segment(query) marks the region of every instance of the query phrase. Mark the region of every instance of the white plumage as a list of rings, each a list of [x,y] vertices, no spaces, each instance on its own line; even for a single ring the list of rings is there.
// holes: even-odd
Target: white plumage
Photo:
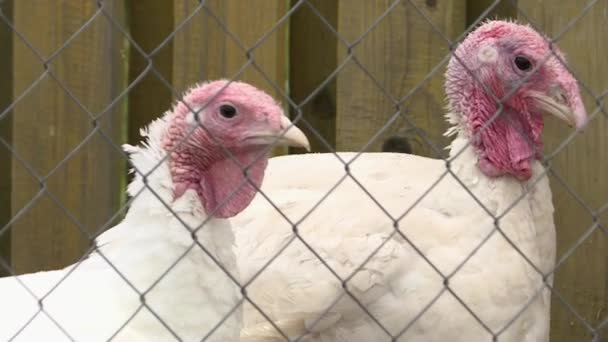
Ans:
[[[345,280],[387,239],[383,247],[347,282],[349,290],[392,335],[397,335],[444,289],[443,278],[400,235],[394,235],[393,222],[352,179],[347,177],[298,227],[301,237]],[[398,218],[421,197],[421,201],[398,222],[401,231],[437,269],[447,276],[453,272],[495,228],[494,221],[452,175],[445,175],[427,195],[422,196],[446,171],[444,162],[411,155],[368,153],[362,155],[351,164],[350,172],[392,217]],[[291,329],[294,337],[312,330],[308,337],[315,341],[390,341],[389,337],[342,291],[342,285],[299,240],[295,240],[246,290],[252,300],[281,327]],[[549,290],[534,299],[534,295],[543,285],[542,278],[497,231],[486,242],[449,280],[449,286],[490,329],[497,332],[531,301],[530,305],[501,336],[501,341],[544,341],[548,335]],[[547,178],[543,176],[534,186],[508,178],[490,179],[483,175],[472,162],[476,157],[470,147],[450,166],[458,178],[493,215],[499,215],[521,196],[522,200],[499,221],[501,229],[524,254],[544,272],[550,271],[555,257],[555,237],[551,196]],[[332,153],[274,158],[270,160],[266,181],[262,189],[274,204],[293,222],[300,220],[345,174],[344,167]],[[234,219],[241,228],[237,232],[237,250],[239,267],[245,280],[250,279],[293,235],[290,224],[263,198],[258,196],[250,207]],[[491,336],[450,292],[445,292],[402,336],[401,341],[468,341],[491,340]],[[251,306],[246,306],[244,341],[279,341],[277,334]],[[308,326],[328,309],[329,314],[315,326]],[[463,146],[466,140],[458,137],[452,145],[452,149]],[[542,166],[538,162],[534,166],[534,176],[541,176]],[[355,157],[355,153],[339,153],[346,162]],[[341,296],[342,300],[332,308],[328,306]],[[309,171],[293,174],[294,168]]]
[[[556,249],[552,202],[548,179],[538,159],[544,112],[581,128],[587,117],[575,79],[556,57],[545,38],[527,26],[501,21],[488,21],[471,33],[454,53],[460,57],[451,59],[446,74],[449,122],[454,125],[447,133],[456,135],[450,146],[450,173],[446,161],[401,154],[339,153],[339,158],[347,162],[352,178],[346,175],[345,165],[332,153],[271,158],[262,190],[278,210],[262,196],[257,196],[252,205],[232,221],[237,225],[237,263],[251,299],[268,317],[273,325],[251,305],[246,306],[241,342],[280,341],[284,338],[274,326],[291,338],[302,337],[303,341],[342,342],[390,341],[397,336],[399,341],[492,341],[493,336],[504,342],[547,342],[549,338],[550,292]],[[501,109],[489,92],[504,102]]]
[[[207,217],[194,191],[189,191],[174,202],[168,162],[164,161],[148,178],[148,186],[156,192],[159,198],[145,187],[139,174],[129,186],[129,195],[136,196],[123,222],[99,236],[96,241],[104,257],[95,251],[81,263],[62,270],[25,275],[18,278],[39,298],[46,295],[43,301],[44,313],[40,312],[38,302],[14,277],[0,279],[0,340],[27,341],[106,341],[115,334],[114,341],[165,341],[174,339],[167,326],[184,341],[200,341],[238,302],[238,287],[193,241],[188,231],[163,204],[161,199],[186,222],[195,228]],[[198,239],[230,272],[236,272],[234,254],[232,249],[234,237],[228,223],[224,220],[211,219],[197,234]],[[150,172],[165,155],[160,140],[167,126],[164,118],[150,124],[149,145],[143,148],[128,147],[133,165],[143,173]],[[238,309],[211,337],[211,341],[237,341],[241,318]],[[128,282],[141,292],[149,290],[145,295],[145,302],[154,312],[142,307],[139,295]],[[178,258],[185,253],[185,257],[178,262]]]
[[[184,95],[184,99],[142,133],[147,139],[143,147],[124,146],[137,173],[128,188],[132,201],[125,220],[95,239],[96,248],[81,262],[58,271],[44,272],[0,279],[0,340],[29,341],[105,341],[111,338],[116,341],[238,341],[242,320],[239,279],[234,250],[234,235],[227,217],[233,216],[249,204],[262,180],[267,161],[267,153],[271,144],[298,146],[308,148],[308,139],[287,119],[274,99],[262,91],[246,83],[221,80],[197,85]],[[190,108],[203,108],[196,119]],[[243,167],[248,167],[248,180],[244,178]],[[236,162],[223,153],[224,149],[231,153]]]

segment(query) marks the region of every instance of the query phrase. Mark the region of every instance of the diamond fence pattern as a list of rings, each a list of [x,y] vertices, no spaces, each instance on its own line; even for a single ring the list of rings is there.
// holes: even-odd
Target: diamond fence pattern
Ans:
[[[213,78],[244,79],[272,93],[310,137],[314,150],[332,153],[344,166],[344,176],[305,216],[293,222],[284,216],[293,228],[293,237],[246,283],[214,260],[241,289],[243,299],[201,339],[207,339],[244,303],[254,306],[287,341],[288,337],[247,294],[247,289],[291,243],[300,242],[340,281],[347,295],[394,341],[404,334],[443,295],[451,294],[496,341],[517,317],[501,330],[493,331],[450,286],[450,280],[491,237],[499,233],[545,280],[544,288],[550,289],[553,299],[552,341],[600,341],[608,318],[605,314],[606,293],[605,240],[608,205],[606,149],[606,139],[601,133],[608,118],[603,102],[608,89],[605,59],[606,45],[597,45],[603,36],[608,3],[599,0],[556,3],[548,1],[484,1],[452,2],[401,0],[379,2],[299,0],[288,1],[170,1],[160,4],[100,0],[58,6],[0,0],[1,40],[13,46],[4,70],[13,76],[0,85],[11,95],[0,97],[0,160],[12,161],[1,171],[12,175],[0,184],[8,210],[0,211],[0,235],[10,251],[0,258],[0,268],[11,276],[40,268],[64,266],[96,248],[94,238],[119,220],[135,197],[123,202],[120,197],[127,155],[119,147],[127,139],[136,143],[138,128],[167,109],[172,98],[181,101],[181,92],[191,83]],[[548,34],[569,55],[570,69],[579,81],[591,122],[584,136],[576,132],[567,133],[547,122],[542,160],[552,184],[558,213],[556,219],[560,243],[555,269],[545,275],[501,229],[500,221],[517,203],[495,217],[449,167],[459,153],[449,159],[445,154],[442,75],[455,47],[478,24],[490,15],[514,17]],[[340,276],[296,229],[345,179],[353,180],[394,225],[391,236],[401,236],[444,280],[444,287],[397,335],[388,330],[349,289],[349,282],[389,240],[385,240],[347,277]],[[399,223],[442,179],[453,177],[496,222],[494,228],[452,273],[443,273],[399,227]],[[415,153],[441,158],[446,162],[445,173],[410,207],[394,217],[348,169],[360,154],[348,161],[337,155],[336,150],[376,151],[390,139],[408,145]],[[100,254],[142,299],[140,310],[149,310],[176,340],[182,339],[144,298],[188,253],[187,249],[149,289],[139,289],[98,250]],[[73,245],[64,252],[31,257],[32,249],[44,250],[49,243]],[[52,110],[64,110],[72,116],[43,117],[50,98]],[[59,145],[43,158],[35,156],[41,144]],[[41,224],[53,216],[50,226],[69,227],[44,233]],[[69,195],[79,191],[100,194],[95,200]],[[485,126],[500,116],[503,100],[485,89],[501,108]],[[205,245],[195,240],[192,246],[214,258]],[[84,184],[70,185],[72,172]],[[181,220],[186,230],[196,232],[203,226],[191,227]],[[135,173],[146,178],[157,169],[144,173],[136,169]],[[42,296],[39,313],[53,318],[44,309]],[[588,262],[588,270],[576,271]],[[557,274],[555,286],[548,280]],[[70,271],[51,290],[59,287]],[[327,312],[342,298],[328,305]],[[577,292],[594,297],[587,300]]]

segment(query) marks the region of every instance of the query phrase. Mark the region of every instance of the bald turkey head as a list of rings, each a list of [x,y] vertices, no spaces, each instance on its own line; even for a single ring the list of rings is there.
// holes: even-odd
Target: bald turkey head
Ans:
[[[166,135],[163,138],[163,147],[170,155],[170,169],[174,187],[174,197],[178,198],[189,189],[196,191],[207,214],[222,218],[232,217],[245,208],[251,201],[262,182],[271,145],[288,145],[309,148],[309,143],[305,135],[284,116],[283,111],[271,96],[247,83],[220,80],[202,84],[193,88],[185,94],[184,99],[176,104],[169,116],[170,120]]]
[[[478,166],[486,176],[495,177],[509,174],[521,180],[528,180],[532,174],[531,161],[539,156],[538,151],[542,151],[541,135],[544,124],[543,114],[551,114],[571,125],[580,128],[586,124],[586,113],[576,80],[563,63],[565,57],[556,47],[549,44],[549,40],[528,26],[502,21],[488,21],[469,34],[456,50],[449,63],[446,74],[446,91],[450,113],[449,119],[468,135],[478,154]]]

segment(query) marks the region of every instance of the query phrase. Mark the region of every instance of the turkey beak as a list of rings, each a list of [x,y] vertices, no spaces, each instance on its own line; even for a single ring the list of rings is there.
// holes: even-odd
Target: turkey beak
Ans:
[[[281,145],[304,148],[308,151],[310,151],[310,144],[305,134],[298,128],[285,116],[281,116],[280,127],[278,130],[274,129],[265,129],[258,131],[251,132],[245,139],[249,144],[266,145],[272,145],[277,146]]]
[[[547,114],[552,115],[565,122],[571,127],[575,127],[579,129],[585,126],[587,122],[587,114],[583,103],[580,94],[576,80],[572,77],[567,88],[559,85],[553,87],[547,94],[538,92],[533,93],[532,96],[540,109]]]
[[[279,138],[277,143],[289,146],[305,148],[309,153],[310,149],[310,144],[305,134],[298,128],[285,116],[281,116],[281,124],[282,132],[285,131],[285,133],[281,136]]]

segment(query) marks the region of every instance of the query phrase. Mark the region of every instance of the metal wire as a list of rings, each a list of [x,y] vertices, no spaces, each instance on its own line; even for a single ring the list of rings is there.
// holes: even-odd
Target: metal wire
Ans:
[[[184,20],[176,25],[173,31],[148,53],[144,51],[108,9],[104,0],[96,0],[97,8],[83,24],[56,50],[45,56],[17,29],[0,7],[0,20],[14,32],[14,36],[31,51],[45,70],[15,98],[8,107],[0,111],[1,121],[44,80],[51,79],[90,120],[92,127],[82,140],[45,175],[40,174],[1,136],[0,143],[40,186],[39,190],[0,230],[0,238],[43,196],[49,198],[92,245],[88,253],[45,294],[39,298],[18,276],[13,278],[39,302],[39,310],[15,333],[15,337],[33,321],[37,315],[44,314],[72,341],[71,335],[44,310],[44,300],[92,253],[97,253],[125,282],[141,299],[141,304],[124,324],[112,335],[111,340],[143,309],[149,311],[177,341],[182,339],[145,300],[147,294],[193,249],[201,249],[241,290],[242,299],[201,339],[206,340],[245,302],[250,303],[283,338],[290,339],[247,293],[247,288],[261,276],[294,241],[298,240],[341,285],[343,290],[309,326],[311,331],[325,315],[347,295],[391,340],[397,340],[441,298],[449,293],[496,341],[544,290],[549,290],[558,300],[587,330],[595,340],[608,322],[608,317],[595,326],[579,313],[548,281],[556,272],[594,232],[599,231],[606,235],[608,231],[600,221],[600,216],[608,210],[608,201],[596,210],[583,199],[551,165],[551,161],[570,144],[579,132],[570,133],[552,152],[542,153],[518,127],[512,126],[540,156],[546,170],[529,182],[533,186],[544,177],[551,175],[591,217],[593,222],[583,235],[560,256],[553,270],[544,274],[501,228],[501,221],[528,193],[522,194],[501,213],[494,214],[473,193],[451,168],[452,163],[471,144],[468,143],[450,158],[444,158],[446,169],[428,189],[398,216],[391,215],[387,208],[350,171],[352,164],[401,118],[426,147],[441,156],[441,148],[404,111],[404,103],[417,94],[445,65],[452,58],[458,61],[496,104],[499,110],[481,127],[479,134],[502,114],[505,101],[550,58],[555,58],[577,78],[582,89],[594,99],[596,106],[590,116],[590,121],[601,114],[608,119],[604,104],[608,89],[597,95],[554,51],[546,57],[504,97],[498,98],[454,52],[455,48],[501,1],[496,0],[486,8],[476,21],[455,40],[450,39],[433,21],[417,2],[412,0],[393,0],[382,14],[373,20],[363,33],[351,41],[345,39],[323,14],[308,0],[298,0],[249,47],[228,26],[206,1],[200,1]],[[144,187],[133,197],[95,233],[91,234],[46,185],[47,180],[69,161],[94,137],[100,137],[127,161],[128,157],[100,124],[100,119],[115,107],[148,75],[153,75],[183,104],[197,116],[204,108],[194,110],[183,100],[182,96],[155,66],[153,58],[176,37],[199,13],[205,13],[239,49],[246,61],[229,80],[228,84],[238,79],[248,67],[260,73],[295,114],[294,122],[305,126],[317,139],[344,166],[344,175],[301,217],[295,221],[287,217],[273,201],[247,177],[220,205],[226,203],[243,186],[252,184],[292,229],[292,236],[249,279],[243,280],[224,267],[195,235],[209,220],[193,227],[184,222],[148,183],[147,178],[166,161],[172,150],[153,169],[143,172],[132,165],[135,174],[143,179]],[[146,289],[139,289],[104,255],[102,246],[97,246],[95,240],[143,191],[150,191],[182,225],[193,238],[191,245]],[[390,239],[399,236],[443,279],[444,285],[421,310],[394,335],[369,310],[349,288],[349,282],[371,261]],[[105,18],[116,31],[127,40],[134,52],[146,59],[145,69],[100,112],[91,111],[54,72],[52,62],[98,18]],[[299,226],[326,201],[347,178],[353,181],[371,201],[393,224],[393,229],[386,239],[369,253],[346,277],[342,277],[300,233]],[[450,273],[446,274],[437,267],[414,241],[401,228],[399,222],[420,204],[444,178],[453,178],[494,222],[494,227]],[[493,331],[450,286],[450,281],[485,244],[496,233],[501,236],[543,280],[543,284],[510,321],[498,331]],[[400,98],[395,98],[357,55],[357,48],[399,6],[408,6],[428,24],[450,50],[407,94]],[[347,53],[343,60],[299,103],[295,103],[280,85],[275,82],[255,59],[255,55],[260,46],[302,8],[307,8],[315,15]],[[343,71],[348,64],[356,66],[391,104],[393,112],[385,122],[350,160],[345,160],[303,115],[303,108],[308,104]],[[597,4],[597,0],[591,1],[552,38],[547,41],[551,46],[558,41]],[[265,154],[261,154],[248,165],[243,165],[222,145],[223,153],[247,174],[249,167]],[[538,30],[538,25],[512,0],[511,4],[530,25]],[[0,267],[15,275],[13,268],[0,257]],[[187,142],[196,128],[194,126],[174,149]],[[199,126],[216,139],[210,131],[199,122]]]

